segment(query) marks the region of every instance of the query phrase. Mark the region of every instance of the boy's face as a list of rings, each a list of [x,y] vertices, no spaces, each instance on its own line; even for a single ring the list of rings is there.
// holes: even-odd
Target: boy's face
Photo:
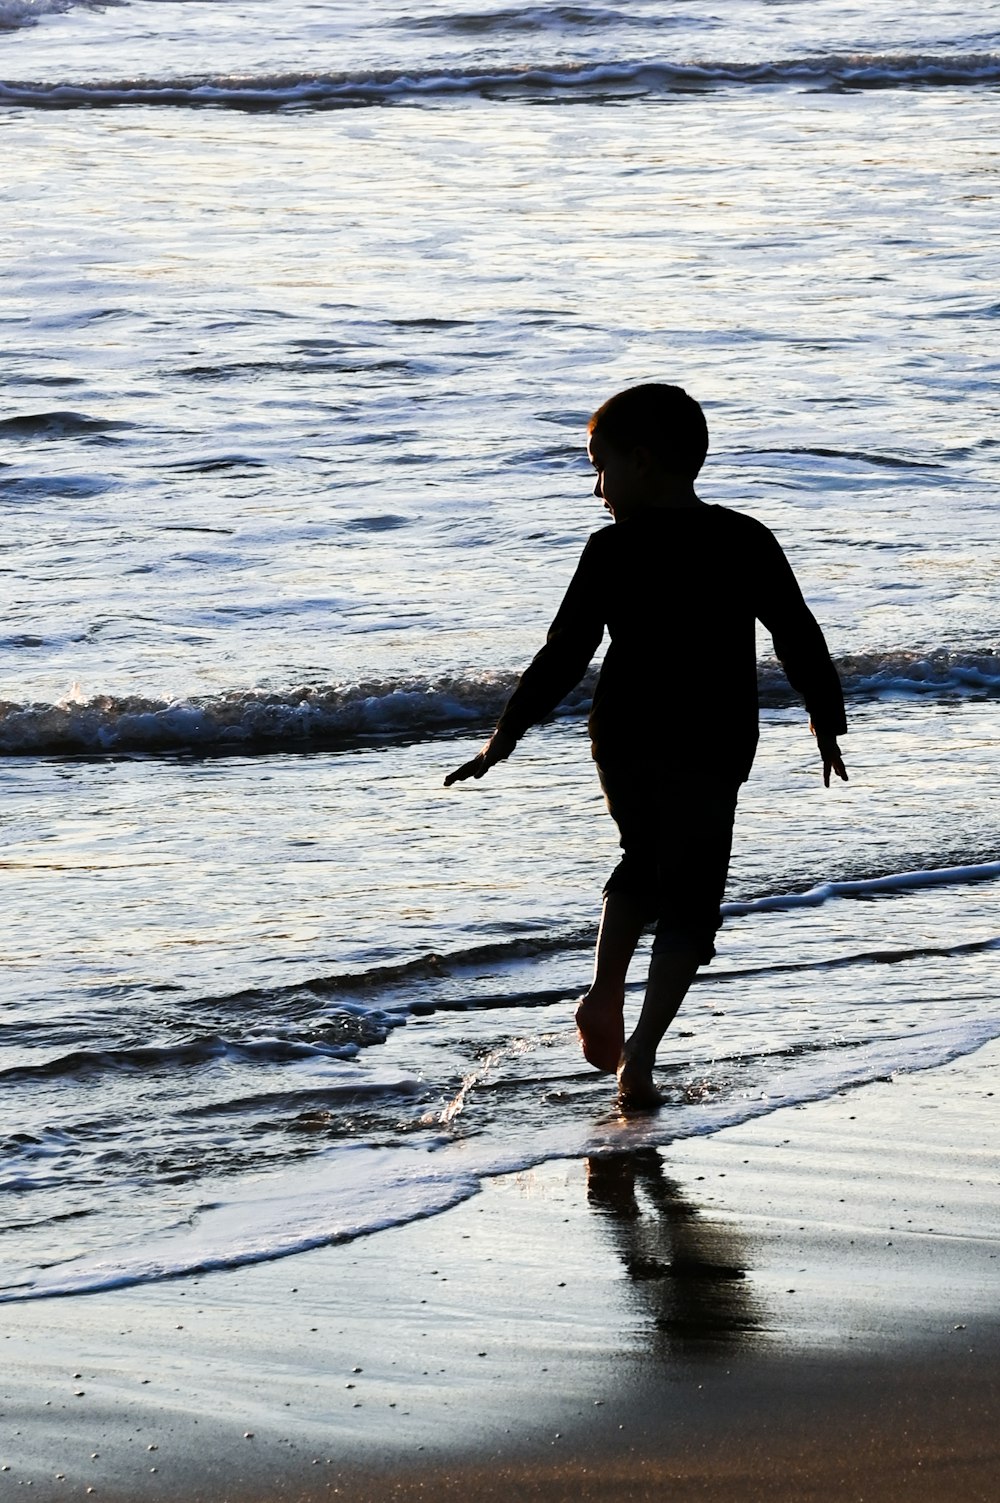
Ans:
[[[628,452],[617,449],[596,431],[591,437],[588,446],[588,455],[597,473],[594,495],[603,501],[605,507],[616,521],[625,519],[643,506],[648,501],[648,465],[644,462],[645,451],[638,449]]]

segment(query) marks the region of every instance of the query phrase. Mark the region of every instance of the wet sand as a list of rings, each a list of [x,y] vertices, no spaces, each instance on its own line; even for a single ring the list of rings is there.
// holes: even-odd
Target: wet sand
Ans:
[[[479,1197],[443,1215],[355,1242],[256,1267],[91,1296],[4,1306],[0,1312],[0,1499],[94,1497],[121,1503],[254,1503],[266,1499],[599,1499],[994,1500],[1000,1493],[1000,1132],[996,1119],[1000,1043],[946,1067],[864,1087],[819,1104],[785,1110],[715,1137],[603,1160],[558,1162],[487,1183]]]

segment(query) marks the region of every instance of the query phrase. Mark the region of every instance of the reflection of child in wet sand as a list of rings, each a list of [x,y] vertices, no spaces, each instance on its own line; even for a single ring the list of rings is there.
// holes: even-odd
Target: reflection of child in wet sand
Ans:
[[[607,628],[611,640],[595,691],[589,726],[594,756],[610,813],[619,827],[623,857],[606,885],[593,982],[575,1011],[584,1054],[597,1069],[617,1073],[622,1101],[638,1107],[659,1104],[652,1074],[656,1050],[699,967],[713,959],[739,787],[749,776],[758,737],[755,620],[767,627],[787,676],[807,704],[828,787],[831,771],[848,778],[836,739],[846,728],[840,684],[822,635],[777,541],[768,529],[745,514],[702,502],[693,488],[708,449],[707,426],[700,405],[678,387],[652,383],[620,392],[598,409],[589,423],[589,455],[598,475],[595,491],[616,523],[591,535],[543,647],[522,676],[491,738],[477,756],[451,773],[445,783],[480,777],[511,754],[528,727],[547,717],[582,677]],[[645,997],[636,1029],[625,1043],[623,1018],[625,975],[644,925],[655,919],[656,927]]]
[[[686,1199],[682,1187],[667,1176],[663,1159],[655,1147],[591,1157],[586,1160],[588,1205],[600,1216],[630,1279],[649,1305],[658,1337],[672,1354],[725,1357],[733,1348],[761,1327],[758,1300],[745,1279],[745,1235],[737,1218],[704,1216]]]

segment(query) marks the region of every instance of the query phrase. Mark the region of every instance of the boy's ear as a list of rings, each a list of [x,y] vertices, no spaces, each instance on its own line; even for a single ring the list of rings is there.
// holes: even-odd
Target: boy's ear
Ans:
[[[655,462],[652,451],[646,446],[640,444],[633,447],[630,455],[631,461],[637,473],[641,476],[647,475],[653,467]]]

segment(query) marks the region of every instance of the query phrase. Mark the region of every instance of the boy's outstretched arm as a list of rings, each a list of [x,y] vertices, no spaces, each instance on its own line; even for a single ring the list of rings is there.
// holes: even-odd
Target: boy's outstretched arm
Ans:
[[[443,786],[448,787],[457,782],[472,778],[481,779],[489,769],[499,761],[505,760],[511,755],[517,744],[516,738],[497,729],[474,758],[463,764],[445,777]]]
[[[498,762],[508,758],[527,729],[549,715],[582,678],[601,641],[604,629],[604,618],[592,537],[588,542],[544,643],[521,677],[502,714],[496,730],[477,755],[449,774],[443,782],[446,787],[470,778],[480,779]]]

